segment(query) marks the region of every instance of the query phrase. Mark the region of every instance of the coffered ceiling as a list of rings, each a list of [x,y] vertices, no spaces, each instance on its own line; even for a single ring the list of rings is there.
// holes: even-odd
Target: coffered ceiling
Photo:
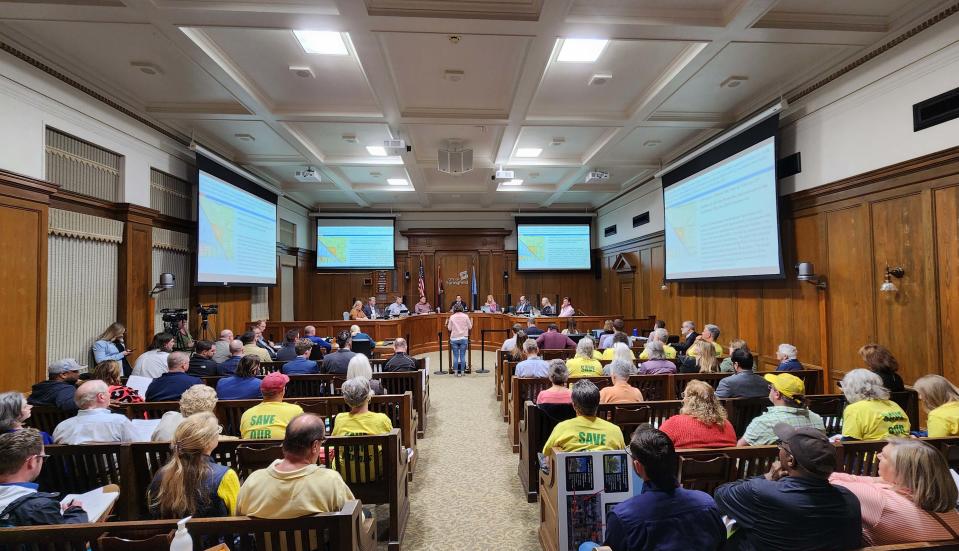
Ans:
[[[0,37],[85,84],[171,130],[211,147],[281,188],[290,198],[310,208],[591,209],[650,177],[669,160],[757,108],[854,59],[946,3],[934,0],[175,0],[0,0]],[[454,177],[437,171],[438,150],[452,146],[473,149],[474,170]],[[292,31],[332,31],[334,54],[308,53]],[[604,39],[579,45],[595,48],[596,60],[567,60],[577,39]],[[502,185],[491,178],[496,167],[513,170],[520,185]],[[319,170],[322,182],[298,183],[295,172],[309,166]],[[404,139],[412,151],[378,152],[386,139]],[[608,171],[609,179],[586,183],[588,172]],[[390,185],[389,180],[408,180],[408,186]]]

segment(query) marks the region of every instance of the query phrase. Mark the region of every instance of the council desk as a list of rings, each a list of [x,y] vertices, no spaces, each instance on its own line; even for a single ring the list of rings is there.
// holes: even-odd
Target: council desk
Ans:
[[[439,349],[439,340],[443,338],[445,350],[448,337],[446,325],[450,313],[414,315],[386,320],[337,320],[295,321],[268,321],[265,335],[274,342],[281,342],[287,330],[295,330],[302,333],[304,327],[310,325],[316,327],[316,334],[321,337],[334,336],[339,330],[347,330],[355,324],[376,341],[390,340],[401,336],[408,340],[410,354],[428,353]],[[473,323],[470,338],[471,348],[478,348],[482,340],[486,350],[497,350],[509,336],[508,331],[516,322],[525,327],[528,318],[524,316],[495,313],[468,313]],[[593,329],[601,329],[606,320],[621,318],[616,314],[591,316],[559,317],[537,317],[537,326],[545,331],[550,323],[556,323],[561,331],[568,328],[571,321],[575,321],[578,332],[587,332]],[[645,335],[652,329],[654,317],[635,319],[624,319],[626,332],[631,333],[634,327],[640,335]]]

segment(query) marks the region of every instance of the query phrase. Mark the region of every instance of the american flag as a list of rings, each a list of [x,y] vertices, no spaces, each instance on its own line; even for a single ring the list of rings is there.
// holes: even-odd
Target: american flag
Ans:
[[[425,288],[425,274],[423,264],[423,260],[421,256],[419,267],[418,276],[418,289],[420,297],[424,297],[426,293]]]

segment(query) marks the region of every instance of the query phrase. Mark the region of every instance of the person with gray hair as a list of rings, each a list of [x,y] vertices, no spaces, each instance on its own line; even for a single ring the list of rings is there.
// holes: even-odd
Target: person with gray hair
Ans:
[[[859,368],[848,372],[841,381],[840,386],[848,404],[843,411],[843,420],[842,435],[844,439],[867,440],[876,440],[894,437],[907,437],[910,433],[910,422],[906,413],[897,403],[890,400],[890,393],[883,384],[882,379],[870,370]]]
[[[620,361],[625,362],[633,366],[633,375],[636,371],[636,367],[632,365],[635,358],[634,354],[627,344],[618,342],[613,347],[606,350],[614,352],[608,359],[615,361],[619,360]],[[603,376],[610,376],[610,365],[606,365],[603,369]],[[604,359],[606,359],[604,354]]]
[[[545,456],[552,456],[555,447],[567,452],[582,451],[625,450],[625,441],[622,431],[618,426],[597,417],[597,413],[600,401],[600,391],[590,380],[579,380],[572,388],[572,404],[577,417],[558,423],[550,435],[542,451]]]
[[[549,362],[549,370],[548,377],[552,386],[539,392],[535,401],[538,404],[572,404],[571,392],[567,385],[569,377],[569,372],[565,361],[561,359],[554,359]]]
[[[704,326],[703,333],[695,340],[700,340],[708,343],[713,346],[717,357],[721,357],[724,351],[723,347],[717,342],[720,335],[720,328],[713,324],[708,324]],[[691,347],[687,353],[692,356],[696,356],[695,349]]]
[[[187,374],[190,358],[189,354],[185,352],[171,352],[167,359],[168,371],[150,383],[145,398],[147,402],[160,401],[177,401],[188,388],[203,382],[200,378]]]
[[[672,374],[676,373],[676,367],[675,363],[666,359],[663,342],[657,341],[648,341],[645,346],[644,350],[640,357],[641,359],[645,355],[647,359],[640,366],[638,373],[644,375],[667,374]]]
[[[790,344],[783,343],[778,346],[776,356],[778,361],[780,362],[775,371],[798,371],[804,369],[802,365],[797,359],[798,352],[796,347]]]
[[[600,403],[631,403],[643,401],[643,395],[639,388],[634,387],[629,384],[629,379],[634,371],[633,363],[620,359],[612,361],[608,366],[612,383],[611,386],[603,388],[600,393]]]
[[[220,332],[218,340],[214,344],[214,353],[212,359],[216,364],[221,364],[231,357],[230,345],[234,339],[234,333],[229,329],[225,329]]]
[[[0,434],[18,431],[26,427],[22,424],[31,416],[32,405],[28,403],[22,394],[18,392],[5,392],[0,394]],[[52,444],[53,441],[50,435],[40,430],[40,434],[44,445]]]
[[[676,349],[668,344],[669,334],[665,328],[655,328],[649,335],[647,343],[654,342],[660,342],[663,346],[664,359],[676,359],[677,353]],[[651,360],[646,349],[638,356],[641,361]]]
[[[693,344],[700,335],[695,331],[695,322],[688,320],[681,323],[681,335],[683,338],[682,342],[676,344],[675,348],[680,353],[685,353]]]
[[[387,360],[383,367],[384,372],[413,371],[417,370],[415,360],[408,355],[408,342],[403,338],[399,337],[394,340],[394,355]]]
[[[577,343],[575,356],[567,361],[566,365],[569,372],[569,376],[573,378],[593,376],[600,376],[602,373],[602,366],[595,352],[592,338],[585,336]]]
[[[79,408],[77,415],[67,419],[58,424],[53,433],[54,442],[58,444],[80,444],[104,442],[132,442],[135,438],[132,422],[126,416],[110,412],[110,396],[107,384],[100,380],[90,380],[79,386],[75,393],[75,400]]]
[[[518,363],[515,370],[515,376],[520,377],[537,377],[542,378],[547,376],[549,369],[548,363],[538,356],[539,349],[535,339],[526,339],[523,344],[523,349],[526,359]]]
[[[355,436],[385,434],[390,432],[393,428],[390,418],[386,414],[369,411],[369,403],[373,395],[368,379],[364,377],[357,377],[348,380],[342,384],[341,391],[345,402],[351,408],[349,412],[337,414],[334,419],[332,436]],[[374,453],[383,453],[374,446],[370,446],[366,457],[358,457],[354,459],[343,459],[339,453],[334,461],[334,467],[347,477],[349,473],[356,473],[350,478],[355,479],[359,476],[357,482],[367,482],[382,476],[382,469],[384,461],[377,461],[378,471],[374,476],[368,476],[367,469]]]
[[[367,356],[363,354],[358,354],[349,360],[347,371],[347,379],[353,379],[359,377],[365,378],[374,394],[379,395],[386,394],[386,390],[383,387],[381,381],[373,378],[372,367]]]

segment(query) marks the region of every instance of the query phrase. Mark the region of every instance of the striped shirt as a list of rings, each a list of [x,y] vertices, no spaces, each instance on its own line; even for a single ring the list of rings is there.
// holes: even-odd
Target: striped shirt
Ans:
[[[856,476],[844,473],[834,473],[830,478],[831,483],[848,489],[859,499],[862,515],[863,540],[866,544],[875,546],[930,541],[953,540],[954,536],[948,532],[944,526],[929,513],[916,506],[908,496],[901,493],[892,485],[877,477]],[[953,531],[959,533],[959,514],[955,510],[936,514],[949,525]]]
[[[794,427],[813,427],[825,433],[824,423],[819,415],[807,409],[784,406],[772,406],[767,408],[767,412],[751,421],[744,433],[743,437],[749,445],[763,445],[774,444],[780,440],[774,433],[774,427],[779,423],[786,423]]]

